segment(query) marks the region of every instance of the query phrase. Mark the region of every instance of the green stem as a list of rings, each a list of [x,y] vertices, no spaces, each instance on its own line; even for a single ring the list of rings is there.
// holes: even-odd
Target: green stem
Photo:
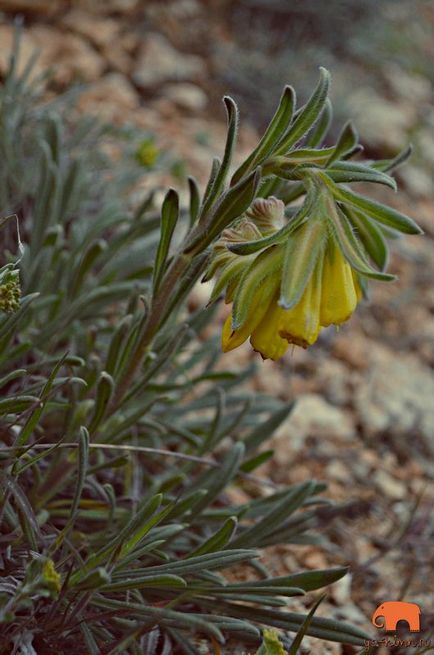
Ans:
[[[152,302],[149,315],[139,341],[131,355],[128,367],[120,379],[109,409],[109,414],[116,410],[134,379],[137,371],[140,367],[147,352],[160,326],[168,304],[172,300],[174,290],[179,280],[189,268],[193,257],[189,254],[179,253],[173,260],[167,271],[160,287]]]

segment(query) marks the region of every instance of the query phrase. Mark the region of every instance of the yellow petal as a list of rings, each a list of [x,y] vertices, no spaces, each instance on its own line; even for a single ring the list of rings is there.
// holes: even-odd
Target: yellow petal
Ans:
[[[270,359],[277,360],[283,356],[288,347],[288,342],[280,337],[278,331],[280,316],[283,310],[277,305],[277,298],[275,298],[271,304],[262,320],[253,332],[250,341],[254,350],[260,353],[264,359]]]
[[[233,330],[232,325],[232,312],[227,318],[224,325],[222,333],[222,348],[223,352],[227,352],[236,348],[246,341],[246,340],[263,318],[270,304],[270,301],[273,296],[275,287],[278,282],[277,276],[270,277],[265,279],[255,292],[252,300],[247,318],[244,323],[240,328]]]
[[[237,330],[233,330],[232,325],[232,313],[230,313],[225,321],[222,332],[222,349],[224,353],[230,351],[243,344],[250,335],[251,327],[248,322],[241,328]]]
[[[320,330],[320,322],[321,286],[322,256],[320,256],[313,273],[299,302],[296,306],[288,310],[282,310],[279,323],[279,335],[290,343],[306,348],[317,340]]]
[[[344,258],[338,246],[331,239],[325,254],[322,279],[321,310],[320,315],[320,322],[322,326],[327,326],[333,324],[340,324],[349,319],[357,305],[358,297],[353,276],[352,268]]]

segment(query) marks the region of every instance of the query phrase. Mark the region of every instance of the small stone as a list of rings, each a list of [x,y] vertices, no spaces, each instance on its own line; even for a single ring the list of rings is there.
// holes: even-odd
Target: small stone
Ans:
[[[171,84],[164,87],[164,96],[173,102],[182,109],[186,109],[190,112],[199,112],[206,108],[208,101],[206,93],[199,87],[191,83],[183,82],[185,83]]]
[[[360,423],[365,433],[371,437],[386,431],[396,437],[400,436],[404,438],[415,431],[425,442],[432,443],[434,428],[434,379],[430,370],[419,361],[414,355],[402,353],[397,357],[393,352],[378,344],[372,342],[369,357],[369,369],[367,374],[363,376],[355,392],[354,401]]]
[[[96,82],[87,90],[82,93],[79,100],[79,106],[82,110],[93,113],[97,113],[106,120],[113,120],[121,122],[125,121],[125,112],[136,110],[140,103],[140,99],[135,89],[129,82],[126,77],[118,73],[109,73]]]
[[[384,493],[386,497],[395,500],[401,500],[407,496],[407,489],[406,485],[398,480],[386,471],[384,470],[378,470],[373,473],[373,478],[377,486]]]
[[[119,31],[119,23],[113,19],[100,17],[97,26],[95,24],[95,17],[82,9],[75,8],[70,11],[62,18],[61,23],[65,27],[82,36],[99,47],[108,46],[113,43]]]
[[[30,36],[41,51],[40,64],[44,67],[48,67],[52,69],[54,80],[63,87],[74,81],[90,82],[99,78],[103,72],[106,65],[101,55],[93,49],[83,37],[75,34],[66,34],[60,30],[43,25],[35,25],[29,31]]]
[[[352,477],[351,475],[351,471],[348,466],[341,461],[337,460],[333,460],[328,464],[326,468],[328,479],[337,481],[342,483],[346,483],[350,481]]]
[[[347,440],[355,436],[355,430],[350,415],[345,411],[330,404],[319,395],[311,393],[298,398],[293,412],[280,427],[276,434],[275,440],[289,439],[292,450],[301,447],[306,437],[311,436],[321,438],[328,438],[333,437]]]
[[[145,41],[140,49],[136,66],[132,76],[134,80],[142,89],[149,90],[165,82],[176,81],[187,81],[201,77],[205,72],[205,65],[202,59],[198,56],[182,53],[175,49],[163,35],[151,33],[147,35]]]

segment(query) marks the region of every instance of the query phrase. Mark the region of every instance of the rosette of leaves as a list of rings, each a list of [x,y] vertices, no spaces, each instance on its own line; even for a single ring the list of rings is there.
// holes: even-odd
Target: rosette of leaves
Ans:
[[[215,367],[221,355],[217,338],[206,336],[215,317],[215,306],[186,312],[186,300],[207,266],[211,244],[249,208],[255,198],[275,194],[287,204],[303,197],[306,187],[315,180],[331,193],[346,193],[341,175],[350,169],[325,163],[318,143],[328,121],[327,74],[306,106],[294,112],[293,92],[287,90],[263,140],[227,183],[238,122],[235,102],[226,98],[229,123],[224,159],[215,162],[204,194],[191,179],[189,208],[180,207],[176,191],[169,190],[159,213],[150,194],[138,207],[131,199],[131,189],[142,170],[132,160],[120,162],[116,171],[96,146],[107,135],[86,118],[74,125],[52,105],[37,110],[25,76],[17,76],[14,58],[0,95],[2,165],[0,199],[5,214],[17,213],[24,249],[19,268],[22,296],[17,310],[0,316],[1,472],[0,650],[32,648],[37,652],[98,653],[199,653],[199,640],[229,652],[254,651],[260,646],[263,626],[277,629],[295,653],[303,634],[362,646],[365,632],[342,622],[291,612],[291,599],[328,585],[344,575],[346,568],[296,572],[275,578],[267,568],[266,547],[278,544],[322,544],[318,528],[324,482],[313,481],[278,487],[255,476],[254,469],[273,455],[264,444],[292,409],[274,399],[245,392],[241,383],[253,374],[252,366],[236,373]],[[342,162],[355,148],[352,130],[326,155]],[[307,149],[309,161],[286,162],[291,152]],[[18,244],[8,224],[4,236],[9,252]],[[246,495],[246,502],[237,502],[229,491],[237,484]],[[232,570],[242,567],[245,581],[238,581]],[[383,176],[377,167],[369,166],[370,175]],[[312,127],[306,146],[297,146]]]

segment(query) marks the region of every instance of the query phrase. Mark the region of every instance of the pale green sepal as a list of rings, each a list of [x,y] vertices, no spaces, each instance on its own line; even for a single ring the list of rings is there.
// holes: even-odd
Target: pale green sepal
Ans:
[[[225,267],[215,285],[212,291],[208,305],[211,304],[217,300],[229,283],[233,281],[236,277],[240,276],[252,260],[251,256],[244,258],[236,258]]]
[[[312,217],[287,241],[285,253],[279,305],[285,309],[289,309],[295,306],[300,300],[315,266],[319,255],[324,245],[326,237],[326,226],[324,222]]]
[[[274,274],[280,271],[283,265],[284,248],[280,246],[273,246],[260,254],[255,258],[240,280],[233,304],[233,319],[232,326],[234,330],[238,329],[243,326],[248,317],[255,291],[263,284],[270,284],[270,299],[277,289],[278,283]]]

